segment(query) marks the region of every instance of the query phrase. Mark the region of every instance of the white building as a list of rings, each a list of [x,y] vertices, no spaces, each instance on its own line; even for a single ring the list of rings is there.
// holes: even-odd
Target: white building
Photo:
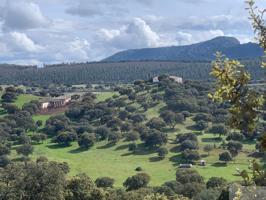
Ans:
[[[67,98],[59,98],[51,99],[50,101],[44,102],[41,104],[41,108],[44,109],[53,108],[51,109],[63,107],[67,105],[71,102],[71,98],[69,97],[65,97]]]
[[[49,107],[50,103],[48,102],[43,102],[41,106],[42,109],[47,109]]]
[[[169,76],[169,78],[178,83],[182,84],[183,82],[183,78],[181,77],[173,76]],[[153,77],[152,81],[154,82],[152,83],[156,83],[160,82],[159,77],[160,76],[155,76],[157,77]]]

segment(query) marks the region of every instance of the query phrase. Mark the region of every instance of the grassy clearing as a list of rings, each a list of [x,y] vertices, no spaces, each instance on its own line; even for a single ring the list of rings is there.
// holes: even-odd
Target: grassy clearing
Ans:
[[[39,156],[46,156],[51,160],[69,163],[71,170],[69,175],[72,176],[81,173],[85,173],[95,179],[98,177],[107,176],[112,177],[116,180],[115,187],[121,187],[124,180],[128,177],[136,173],[135,168],[139,166],[152,177],[151,182],[151,186],[158,186],[167,181],[175,179],[175,172],[178,166],[182,162],[180,159],[180,153],[174,151],[176,145],[170,143],[166,145],[170,152],[164,160],[158,160],[157,154],[153,152],[141,151],[135,154],[131,154],[128,150],[128,142],[120,142],[114,146],[109,146],[106,141],[98,143],[91,149],[87,151],[80,151],[77,144],[73,142],[73,146],[64,148],[47,141],[43,144],[35,146],[33,157],[34,160]],[[215,176],[218,177],[223,177],[230,181],[240,180],[240,177],[235,176],[236,168],[243,170],[248,168],[248,162],[246,154],[242,153],[237,157],[235,161],[228,164],[228,166],[218,162],[218,155],[224,150],[216,149],[210,153],[210,156],[206,157],[207,166],[203,167],[196,165],[194,166],[205,179]],[[201,139],[206,138],[212,139],[214,136],[206,134],[200,137]],[[204,142],[206,144],[213,142]],[[199,151],[204,154],[203,150]]]
[[[33,95],[27,94],[22,94],[20,95],[19,95],[17,99],[14,103],[17,107],[22,108],[24,104],[29,102],[33,100],[38,100],[41,98]]]
[[[135,168],[141,166],[145,172],[150,174],[152,178],[151,185],[159,185],[164,182],[170,180],[174,178],[175,171],[175,167],[166,159],[162,161],[158,162],[151,162],[149,158],[156,157],[155,153],[144,155],[133,155],[128,152],[127,147],[128,143],[121,142],[116,145],[112,147],[108,147],[105,142],[101,142],[96,144],[93,148],[88,151],[80,152],[78,149],[77,143],[70,147],[64,148],[53,145],[49,143],[45,143],[41,145],[35,146],[33,158],[43,155],[47,157],[52,160],[69,163],[71,170],[69,176],[84,172],[96,180],[97,177],[106,176],[113,177],[116,181],[115,186],[121,187],[124,180],[128,177],[136,173]]]
[[[96,93],[97,102],[105,101],[107,99],[112,97],[114,95],[119,93],[115,92],[96,92],[95,95]]]

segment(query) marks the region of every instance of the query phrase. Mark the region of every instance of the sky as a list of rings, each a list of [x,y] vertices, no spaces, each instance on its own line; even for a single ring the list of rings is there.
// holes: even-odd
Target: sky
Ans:
[[[237,38],[243,43],[254,41],[254,36],[246,8],[245,0],[0,0],[0,63],[8,63],[37,65],[66,62],[77,62],[98,61],[117,52],[128,49],[144,48],[168,46],[185,45],[203,41],[219,36],[232,36]],[[257,0],[260,8],[266,8],[266,0]]]

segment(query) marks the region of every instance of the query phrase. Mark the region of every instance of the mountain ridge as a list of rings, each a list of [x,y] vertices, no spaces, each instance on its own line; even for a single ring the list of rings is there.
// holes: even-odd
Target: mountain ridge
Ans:
[[[132,49],[127,50],[119,52],[113,55],[102,60],[104,62],[110,62],[133,61],[155,60],[166,61],[211,61],[215,58],[215,54],[217,51],[221,52],[230,58],[235,59],[254,59],[263,56],[263,51],[258,44],[254,43],[247,43],[241,44],[235,37],[220,36],[207,41],[197,43],[189,45],[178,46],[160,47],[154,48]]]

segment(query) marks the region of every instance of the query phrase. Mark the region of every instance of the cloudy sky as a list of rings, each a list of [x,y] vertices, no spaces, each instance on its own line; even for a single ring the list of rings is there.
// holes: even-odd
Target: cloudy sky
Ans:
[[[218,36],[233,36],[238,38],[242,43],[252,41],[253,39],[253,33],[249,22],[244,0],[0,0],[0,63],[30,64],[72,62],[96,61],[122,50],[134,48],[155,47],[177,45],[184,45],[206,40]],[[266,0],[258,0],[258,2],[264,9],[266,6]]]

